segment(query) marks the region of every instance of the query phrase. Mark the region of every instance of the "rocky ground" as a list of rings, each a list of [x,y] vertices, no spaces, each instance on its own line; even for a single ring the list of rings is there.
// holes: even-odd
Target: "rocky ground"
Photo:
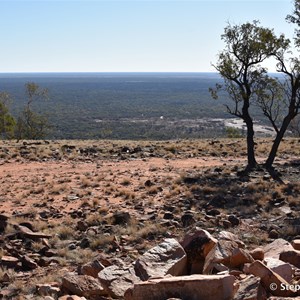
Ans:
[[[275,165],[279,177],[275,179],[261,167],[247,176],[240,173],[245,163],[246,147],[243,140],[236,139],[220,140],[187,140],[159,142],[105,141],[54,141],[0,142],[0,169],[1,179],[0,202],[0,294],[3,299],[125,299],[239,299],[276,299],[271,296],[287,296],[296,297],[298,293],[290,288],[298,285],[300,270],[300,248],[297,239],[300,234],[299,208],[300,186],[300,139],[285,139]],[[264,161],[269,149],[270,139],[258,139],[257,146],[258,161]]]

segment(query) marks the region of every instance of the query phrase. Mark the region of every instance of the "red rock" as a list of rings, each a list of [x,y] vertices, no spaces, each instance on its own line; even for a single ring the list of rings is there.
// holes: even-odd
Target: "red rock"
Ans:
[[[36,287],[37,294],[43,296],[51,295],[57,297],[58,293],[60,292],[60,288],[56,285],[58,284],[56,283],[53,285],[49,283],[47,284],[37,284]]]
[[[140,278],[136,276],[133,268],[120,268],[117,266],[109,266],[98,273],[98,278],[100,282],[107,294],[114,298],[119,298],[123,299],[125,293],[127,289],[132,287],[134,283],[141,282]]]
[[[268,268],[280,275],[280,276],[288,282],[291,282],[294,272],[292,266],[288,263],[286,263],[278,259],[272,258],[267,258],[266,257],[265,262]]]
[[[78,275],[71,273],[69,273],[62,277],[62,287],[73,294],[80,296],[83,296],[89,298],[87,299],[92,298],[95,296],[107,295],[104,289],[98,280],[93,277],[85,275]]]
[[[243,273],[242,271],[236,270],[232,270],[230,271],[228,272],[230,273],[226,272],[230,275],[232,275],[236,277],[240,277]]]
[[[60,297],[59,296],[58,300],[88,300],[84,297],[80,297],[76,295],[65,295]]]
[[[214,248],[218,241],[213,237],[211,235],[208,231],[197,228],[196,227],[196,231],[193,231],[187,234],[181,244],[185,251],[187,255],[187,268],[188,266],[187,274],[202,274],[203,270],[205,259],[209,252]]]
[[[53,236],[51,235],[46,234],[39,232],[34,232],[27,227],[19,225],[15,225],[15,228],[22,234],[26,237],[32,239],[37,239],[50,238]]]
[[[267,296],[265,291],[262,287],[260,283],[260,278],[252,275],[245,277],[244,279],[239,281],[239,287],[237,292],[234,297],[234,300],[246,300],[244,299],[251,300],[263,300],[267,299]]]
[[[276,240],[269,244],[263,247],[264,253],[265,253],[264,257],[271,257],[276,258],[278,259],[281,252],[292,250],[294,249],[291,244],[287,241],[283,239],[276,239]]]
[[[292,241],[292,245],[295,250],[300,250],[300,239],[297,239]]]
[[[259,247],[260,248],[256,248],[250,251],[249,252],[249,253],[252,257],[254,260],[258,260],[263,261],[264,259],[264,251],[263,249]]]
[[[241,241],[239,240],[237,236],[232,233],[228,231],[221,231],[218,236],[218,240],[222,240],[231,241],[237,243],[239,249],[240,248],[244,248],[245,246],[245,244]]]
[[[217,244],[210,252],[206,257],[204,266],[203,271],[204,274],[212,274],[213,269],[217,269],[217,265],[222,264],[230,268],[234,268],[239,267],[246,263],[249,263],[254,261],[252,257],[244,250],[237,247],[239,247],[237,243],[231,240],[219,240]]]
[[[300,251],[296,250],[291,250],[289,251],[282,251],[280,254],[279,258],[280,260],[291,264],[297,267],[298,268],[300,268]]]
[[[0,221],[3,221],[5,222],[11,217],[7,214],[2,213],[1,215],[0,213]]]
[[[6,288],[2,288],[0,291],[0,299],[13,299],[13,298],[15,295],[15,291],[11,289]]]
[[[32,270],[38,268],[38,266],[36,262],[32,259],[26,255],[24,256],[23,256],[21,260],[22,266],[24,269],[28,270]]]
[[[264,288],[270,293],[275,296],[292,297],[296,295],[293,291],[289,290],[285,290],[281,289],[282,285],[287,286],[288,282],[284,280],[281,276],[274,272],[261,262],[260,261],[256,261],[250,265],[248,270],[252,274],[256,276],[261,278],[261,282]]]
[[[186,274],[186,270],[187,260],[186,253],[182,247],[175,239],[169,238],[170,239],[165,239],[162,243],[144,253],[139,259],[135,262],[134,267],[136,274],[142,280],[147,280],[151,277],[162,277],[168,274],[175,276],[178,276]]]
[[[99,272],[103,270],[105,267],[96,259],[97,260],[93,260],[93,261],[86,264],[81,267],[81,274],[84,275],[88,275],[97,278]]]
[[[196,300],[204,299],[211,300],[215,299],[218,300],[228,300],[233,298],[235,290],[234,282],[236,277],[228,275],[192,275],[188,276],[168,277],[160,279],[155,279],[133,285],[135,286],[125,292],[125,300],[163,300],[171,298],[183,299]]]
[[[238,267],[246,263],[249,263],[254,261],[252,257],[249,253],[242,249],[238,248],[234,249],[233,249],[228,266],[233,268]]]
[[[5,266],[9,268],[15,268],[17,265],[19,261],[19,259],[15,257],[9,256],[2,256],[1,259],[1,265]]]

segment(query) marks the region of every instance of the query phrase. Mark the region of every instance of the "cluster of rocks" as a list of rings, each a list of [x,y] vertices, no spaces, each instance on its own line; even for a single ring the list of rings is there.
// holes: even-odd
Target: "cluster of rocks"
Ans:
[[[243,242],[230,232],[222,230],[215,238],[206,230],[195,228],[183,238],[180,242],[174,238],[167,238],[159,244],[147,251],[131,264],[127,265],[120,260],[112,260],[100,255],[90,262],[81,266],[75,272],[67,272],[62,278],[61,282],[47,283],[40,283],[36,285],[36,293],[45,299],[73,300],[80,299],[102,300],[106,299],[147,300],[183,299],[196,300],[202,299],[213,300],[232,299],[236,300],[249,299],[283,299],[300,296],[300,240],[295,240],[291,243],[281,239],[277,239],[263,247],[251,250],[247,250]],[[25,234],[33,234],[26,229],[18,228]],[[1,264],[6,263],[2,256]],[[37,234],[30,238],[37,238]]]

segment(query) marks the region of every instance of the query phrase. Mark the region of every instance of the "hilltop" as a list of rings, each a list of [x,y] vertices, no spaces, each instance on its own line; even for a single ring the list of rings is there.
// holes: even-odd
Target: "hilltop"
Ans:
[[[44,299],[39,285],[48,284],[54,298],[71,293],[64,280],[69,273],[86,274],[83,267],[97,260],[103,268],[112,265],[124,270],[139,259],[148,250],[168,239],[184,240],[188,232],[200,228],[213,236],[210,240],[221,239],[220,233],[224,231],[230,232],[245,245],[244,249],[249,252],[258,247],[263,247],[280,238],[292,242],[300,233],[297,221],[299,217],[300,175],[299,166],[300,140],[290,138],[283,141],[275,166],[281,180],[274,179],[262,167],[247,176],[241,173],[246,160],[246,143],[241,139],[174,140],[170,141],[121,141],[101,140],[77,141],[73,140],[55,141],[0,141],[0,171],[1,175],[0,216],[2,234],[0,242],[0,254],[1,258],[0,281],[1,293],[4,299]],[[269,139],[257,139],[257,159],[262,162],[266,158],[270,143]],[[104,292],[90,297],[85,299],[110,299]],[[242,272],[235,275],[238,282],[243,279]],[[242,271],[239,265],[236,271]]]

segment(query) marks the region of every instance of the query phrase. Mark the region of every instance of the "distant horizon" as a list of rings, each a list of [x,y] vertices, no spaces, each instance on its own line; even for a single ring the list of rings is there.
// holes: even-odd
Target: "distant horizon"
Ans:
[[[33,71],[5,72],[1,72],[0,70],[0,75],[11,74],[160,74],[158,73],[165,74],[219,74],[219,72],[215,71],[48,71]],[[281,73],[274,71],[272,71],[267,73],[271,74],[279,74]]]
[[[1,72],[0,70],[0,74],[27,74],[50,73],[217,73],[219,72],[209,71],[27,71],[5,72]]]
[[[217,72],[192,72],[180,71],[176,72],[166,71],[160,71],[154,72],[156,71],[145,72],[147,71],[141,72],[128,72],[124,71],[114,72],[87,72],[81,71],[69,72],[66,71],[62,72],[0,72],[0,78],[2,78],[6,76],[24,76],[28,77],[33,76],[68,76],[85,75],[89,76],[106,75],[113,75],[111,76],[118,75],[126,75],[128,76],[133,75],[131,76],[137,75],[141,76],[154,75],[168,75],[172,76],[179,75],[203,75],[212,76],[219,75],[219,73]]]

